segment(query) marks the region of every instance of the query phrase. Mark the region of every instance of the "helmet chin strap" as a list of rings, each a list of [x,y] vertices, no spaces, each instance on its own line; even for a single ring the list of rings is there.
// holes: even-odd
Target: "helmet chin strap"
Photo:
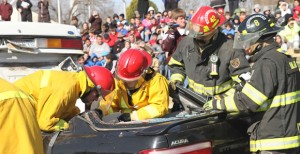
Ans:
[[[207,40],[197,39],[197,37],[195,37],[195,41],[196,43],[200,48],[200,52],[201,52],[215,40],[216,40],[216,39],[218,35],[218,30],[216,29],[214,33],[211,34],[211,35]]]

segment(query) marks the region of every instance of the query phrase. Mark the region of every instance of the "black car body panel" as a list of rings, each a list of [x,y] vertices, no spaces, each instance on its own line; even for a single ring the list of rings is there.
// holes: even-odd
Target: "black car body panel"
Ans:
[[[256,118],[249,116],[240,116],[228,115],[222,111],[215,111],[205,112],[200,110],[199,112],[191,111],[174,112],[163,118],[151,119],[142,121],[130,122],[122,122],[114,124],[103,122],[97,113],[93,111],[87,112],[73,118],[70,122],[70,129],[61,132],[55,140],[52,134],[44,134],[44,141],[48,146],[48,152],[53,153],[62,153],[66,154],[71,153],[137,153],[143,150],[151,149],[174,148],[209,141],[212,143],[212,150],[214,154],[230,154],[234,153],[245,154],[249,153],[249,138],[246,132],[250,124],[254,122]],[[193,108],[202,105],[198,103],[195,103]],[[189,116],[177,116],[183,113]],[[186,97],[193,97],[190,95],[182,95]]]

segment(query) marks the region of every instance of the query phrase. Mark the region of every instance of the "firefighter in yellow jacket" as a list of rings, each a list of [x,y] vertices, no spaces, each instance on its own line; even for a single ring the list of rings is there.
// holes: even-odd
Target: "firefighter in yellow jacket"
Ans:
[[[15,85],[22,89],[24,91],[29,93],[35,99],[37,103],[34,104],[37,119],[40,129],[44,131],[50,132],[65,129],[69,127],[68,121],[73,117],[79,114],[80,110],[75,105],[77,99],[81,98],[82,102],[89,104],[98,99],[100,95],[104,96],[110,92],[114,87],[114,80],[112,75],[109,70],[103,67],[97,66],[91,67],[84,67],[84,71],[77,72],[69,72],[49,70],[41,70],[20,79],[15,82]]]
[[[168,111],[168,104],[169,100],[168,91],[168,83],[166,78],[160,74],[155,72],[152,68],[148,68],[151,64],[152,59],[150,55],[146,52],[141,50],[135,49],[129,49],[120,56],[116,71],[117,78],[116,81],[116,88],[111,94],[107,95],[106,99],[100,102],[100,107],[104,114],[110,114],[114,112],[121,112],[120,116],[116,118],[120,121],[126,121],[143,120],[151,118],[161,117],[165,115]]]
[[[39,127],[37,121],[35,117],[34,100],[26,93],[22,91],[12,84],[0,78],[0,82],[1,86],[0,91],[0,135],[1,133],[0,141],[0,154],[19,154],[23,153],[32,154],[43,154],[43,145],[42,138]]]

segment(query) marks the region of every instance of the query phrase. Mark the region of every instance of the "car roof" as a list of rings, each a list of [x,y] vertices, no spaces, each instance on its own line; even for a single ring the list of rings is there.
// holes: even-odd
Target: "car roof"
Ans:
[[[74,26],[62,24],[52,23],[46,23],[26,22],[11,22],[4,21],[0,22],[0,35],[3,36],[10,36],[14,35],[19,36],[53,36],[72,37],[80,37],[80,35],[78,29]]]

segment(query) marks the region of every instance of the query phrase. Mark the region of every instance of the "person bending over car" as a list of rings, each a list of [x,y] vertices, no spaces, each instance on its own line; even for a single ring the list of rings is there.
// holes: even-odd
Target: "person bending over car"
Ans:
[[[299,68],[293,58],[280,48],[273,38],[281,28],[275,26],[268,17],[261,14],[255,14],[246,18],[240,25],[234,41],[234,48],[240,49],[244,49],[247,54],[251,55],[250,62],[253,63],[250,79],[243,82],[237,86],[234,95],[228,96],[220,100],[214,99],[204,104],[204,110],[215,109],[225,110],[229,112],[246,113],[265,111],[261,121],[255,123],[249,127],[248,132],[250,135],[250,152],[261,154],[298,154],[300,147],[300,103],[300,77]]]
[[[91,104],[93,101],[98,100],[99,96],[104,96],[111,92],[114,88],[114,80],[113,76],[110,71],[103,67],[98,66],[86,67],[84,65],[84,70],[79,72],[69,72],[49,70],[41,70],[17,80],[14,84],[20,88],[25,92],[29,93],[36,101],[34,105],[36,113],[36,116],[40,129],[47,132],[58,131],[69,127],[68,121],[73,117],[80,113],[80,110],[75,105],[77,99],[80,98],[86,104]]]
[[[110,94],[105,97],[105,100],[100,100],[100,107],[104,115],[111,114],[115,112],[119,112],[121,114],[116,117],[118,121],[130,121],[143,120],[153,118],[161,117],[165,115],[168,111],[169,96],[168,93],[168,82],[166,78],[160,74],[155,72],[150,66],[152,62],[151,56],[145,51],[137,49],[129,49],[123,53],[120,57],[117,65],[116,74],[116,87],[114,91]]]

